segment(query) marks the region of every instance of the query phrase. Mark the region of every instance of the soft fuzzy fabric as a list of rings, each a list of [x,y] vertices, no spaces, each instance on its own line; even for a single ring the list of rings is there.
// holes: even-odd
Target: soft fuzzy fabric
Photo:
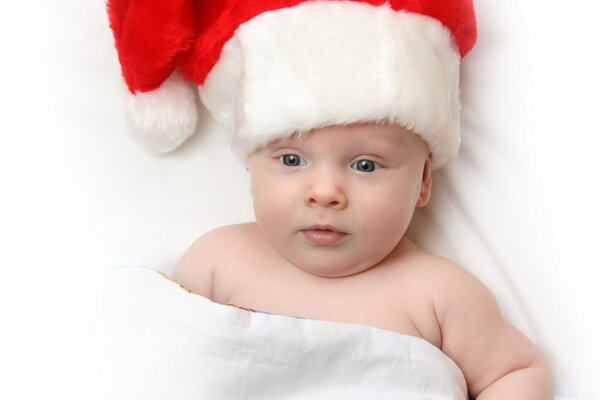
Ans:
[[[254,150],[275,139],[329,125],[343,125],[362,122],[390,123],[403,126],[420,135],[428,144],[433,156],[433,169],[443,165],[457,153],[460,141],[459,54],[455,51],[449,32],[436,20],[413,13],[396,12],[388,7],[374,7],[356,2],[305,2],[300,5],[263,14],[242,25],[235,35],[225,46],[219,60],[200,89],[202,102],[216,119],[234,134],[233,147],[235,154],[243,161]]]
[[[177,0],[108,0],[107,8],[125,80],[132,93],[154,90],[171,74],[176,65],[185,71],[187,77],[200,85],[219,59],[223,47],[241,24],[265,12],[295,6],[308,1],[296,0],[229,1]],[[448,1],[444,0],[327,0],[332,1],[353,2],[379,6],[388,4],[391,9],[425,15],[442,22],[451,33],[462,56],[466,55],[474,45],[477,33],[474,12],[471,0]]]
[[[457,153],[460,141],[458,83],[460,56],[466,54],[473,46],[476,36],[475,20],[471,1],[418,0],[406,1],[310,1],[288,0],[217,2],[182,0],[108,0],[108,11],[125,80],[132,94],[131,105],[138,130],[160,151],[171,151],[195,131],[197,111],[187,105],[195,103],[184,81],[176,85],[176,93],[186,93],[182,101],[164,92],[149,99],[140,94],[155,91],[179,69],[186,79],[200,86],[200,98],[215,118],[234,133],[233,149],[241,159],[270,140],[328,125],[362,122],[393,123],[409,128],[426,140],[433,154],[433,169],[441,166]]]
[[[149,91],[158,88],[171,74],[175,67],[177,59],[190,50],[196,31],[196,15],[197,11],[194,2],[189,0],[108,0],[107,7],[111,27],[113,31],[124,78],[129,88],[132,93]]]
[[[198,122],[197,90],[185,80],[178,71],[174,71],[168,79],[157,89],[147,92],[142,92],[128,98],[128,112],[135,133],[139,135],[155,149],[161,152],[169,152],[175,149],[194,133]]]

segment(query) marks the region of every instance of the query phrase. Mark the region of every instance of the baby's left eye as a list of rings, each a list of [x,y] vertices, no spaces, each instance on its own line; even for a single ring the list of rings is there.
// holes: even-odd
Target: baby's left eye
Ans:
[[[372,172],[382,167],[377,163],[371,160],[366,159],[362,159],[355,162],[351,165],[351,167],[358,170],[362,172]]]

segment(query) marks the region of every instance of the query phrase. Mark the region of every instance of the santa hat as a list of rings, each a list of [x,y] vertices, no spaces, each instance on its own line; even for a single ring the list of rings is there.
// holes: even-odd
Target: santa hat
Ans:
[[[476,26],[472,0],[370,0],[362,1],[340,0],[260,0],[217,1],[195,0],[108,0],[108,10],[124,79],[131,93],[130,114],[137,130],[157,149],[164,152],[173,150],[195,132],[198,116],[198,96],[213,117],[233,133],[232,147],[241,159],[272,140],[326,126],[366,122],[398,124],[421,136],[428,144],[433,156],[433,168],[441,166],[457,153],[460,141],[459,69],[461,57],[468,53],[476,41]]]

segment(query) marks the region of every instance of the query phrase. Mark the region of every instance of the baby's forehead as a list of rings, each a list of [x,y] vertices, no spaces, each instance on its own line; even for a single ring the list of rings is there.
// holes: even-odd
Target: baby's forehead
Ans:
[[[271,141],[264,146],[268,149],[272,149],[284,146],[312,146],[332,145],[337,148],[352,147],[375,147],[382,146],[398,148],[409,147],[423,140],[419,136],[400,126],[394,125],[362,124],[355,124],[351,125],[337,125],[316,129],[306,132],[293,132],[289,136]]]

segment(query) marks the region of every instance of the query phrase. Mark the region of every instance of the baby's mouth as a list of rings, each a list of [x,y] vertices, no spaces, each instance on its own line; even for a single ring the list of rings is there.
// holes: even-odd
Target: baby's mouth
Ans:
[[[346,237],[347,233],[342,232],[334,227],[327,225],[314,225],[310,227],[302,230],[304,237],[313,244],[319,246],[328,246],[335,245]]]

